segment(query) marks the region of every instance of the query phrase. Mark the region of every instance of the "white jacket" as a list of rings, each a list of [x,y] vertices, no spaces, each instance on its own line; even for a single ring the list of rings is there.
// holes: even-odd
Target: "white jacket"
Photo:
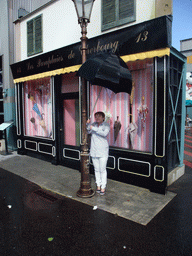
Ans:
[[[107,139],[107,136],[110,130],[110,127],[108,123],[107,122],[103,122],[99,127],[96,121],[92,124],[88,124],[87,123],[87,127],[88,133],[92,135],[91,138],[90,156],[95,157],[108,157],[109,151],[109,147]],[[92,125],[93,127],[91,130],[90,127]]]

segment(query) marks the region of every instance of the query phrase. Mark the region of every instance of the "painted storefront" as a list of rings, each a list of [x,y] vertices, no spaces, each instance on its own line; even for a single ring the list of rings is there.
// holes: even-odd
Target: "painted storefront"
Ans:
[[[165,16],[97,37],[88,40],[87,58],[97,53],[109,50],[119,55],[126,63],[132,75],[132,94],[122,93],[116,94],[106,88],[96,85],[88,85],[88,112],[97,111],[104,111],[111,128],[108,138],[110,149],[110,154],[108,162],[108,177],[119,181],[144,187],[159,193],[165,193],[168,182],[169,173],[177,168],[183,168],[184,126],[185,119],[184,115],[185,95],[184,77],[185,67],[185,57],[171,47],[171,17]],[[55,164],[61,164],[78,170],[80,166],[81,102],[81,80],[76,74],[81,64],[80,42],[60,49],[37,56],[21,62],[16,63],[11,66],[16,87],[17,113],[17,138],[18,153],[30,155],[48,160]],[[93,173],[93,167],[90,158],[90,169]]]

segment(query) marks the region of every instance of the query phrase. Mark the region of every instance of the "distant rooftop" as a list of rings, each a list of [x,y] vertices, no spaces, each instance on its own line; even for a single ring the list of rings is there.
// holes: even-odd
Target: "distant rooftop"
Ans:
[[[192,40],[192,38],[188,38],[190,39],[185,39],[179,41],[181,42],[188,41]]]

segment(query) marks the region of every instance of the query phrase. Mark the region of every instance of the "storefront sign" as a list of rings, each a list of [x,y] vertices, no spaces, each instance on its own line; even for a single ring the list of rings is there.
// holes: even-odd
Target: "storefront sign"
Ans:
[[[192,56],[187,56],[187,64],[192,64]]]
[[[97,53],[109,50],[122,56],[131,54],[136,53],[169,47],[171,47],[171,25],[172,19],[168,16],[165,16],[155,19],[109,33],[87,40],[87,58]],[[81,50],[81,43],[77,43],[72,45],[61,48],[29,59],[24,61],[13,64],[11,67],[14,79],[31,75],[45,72],[71,66],[77,65],[82,63]]]

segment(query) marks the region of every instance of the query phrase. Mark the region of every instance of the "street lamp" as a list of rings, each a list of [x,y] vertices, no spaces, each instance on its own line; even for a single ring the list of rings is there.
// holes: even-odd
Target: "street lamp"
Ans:
[[[81,111],[82,129],[81,140],[81,151],[80,155],[81,157],[80,161],[81,175],[81,182],[79,190],[77,192],[77,196],[82,197],[92,197],[95,193],[94,189],[92,191],[89,173],[89,155],[88,151],[87,134],[86,126],[87,118],[87,81],[83,78],[82,77],[81,99],[81,104],[82,108]],[[82,64],[86,61],[87,41],[87,36],[86,38],[87,30],[87,25],[90,21],[90,17],[94,1],[95,0],[71,0],[74,2],[78,18],[78,23],[80,24],[82,37],[81,38],[82,63]]]

